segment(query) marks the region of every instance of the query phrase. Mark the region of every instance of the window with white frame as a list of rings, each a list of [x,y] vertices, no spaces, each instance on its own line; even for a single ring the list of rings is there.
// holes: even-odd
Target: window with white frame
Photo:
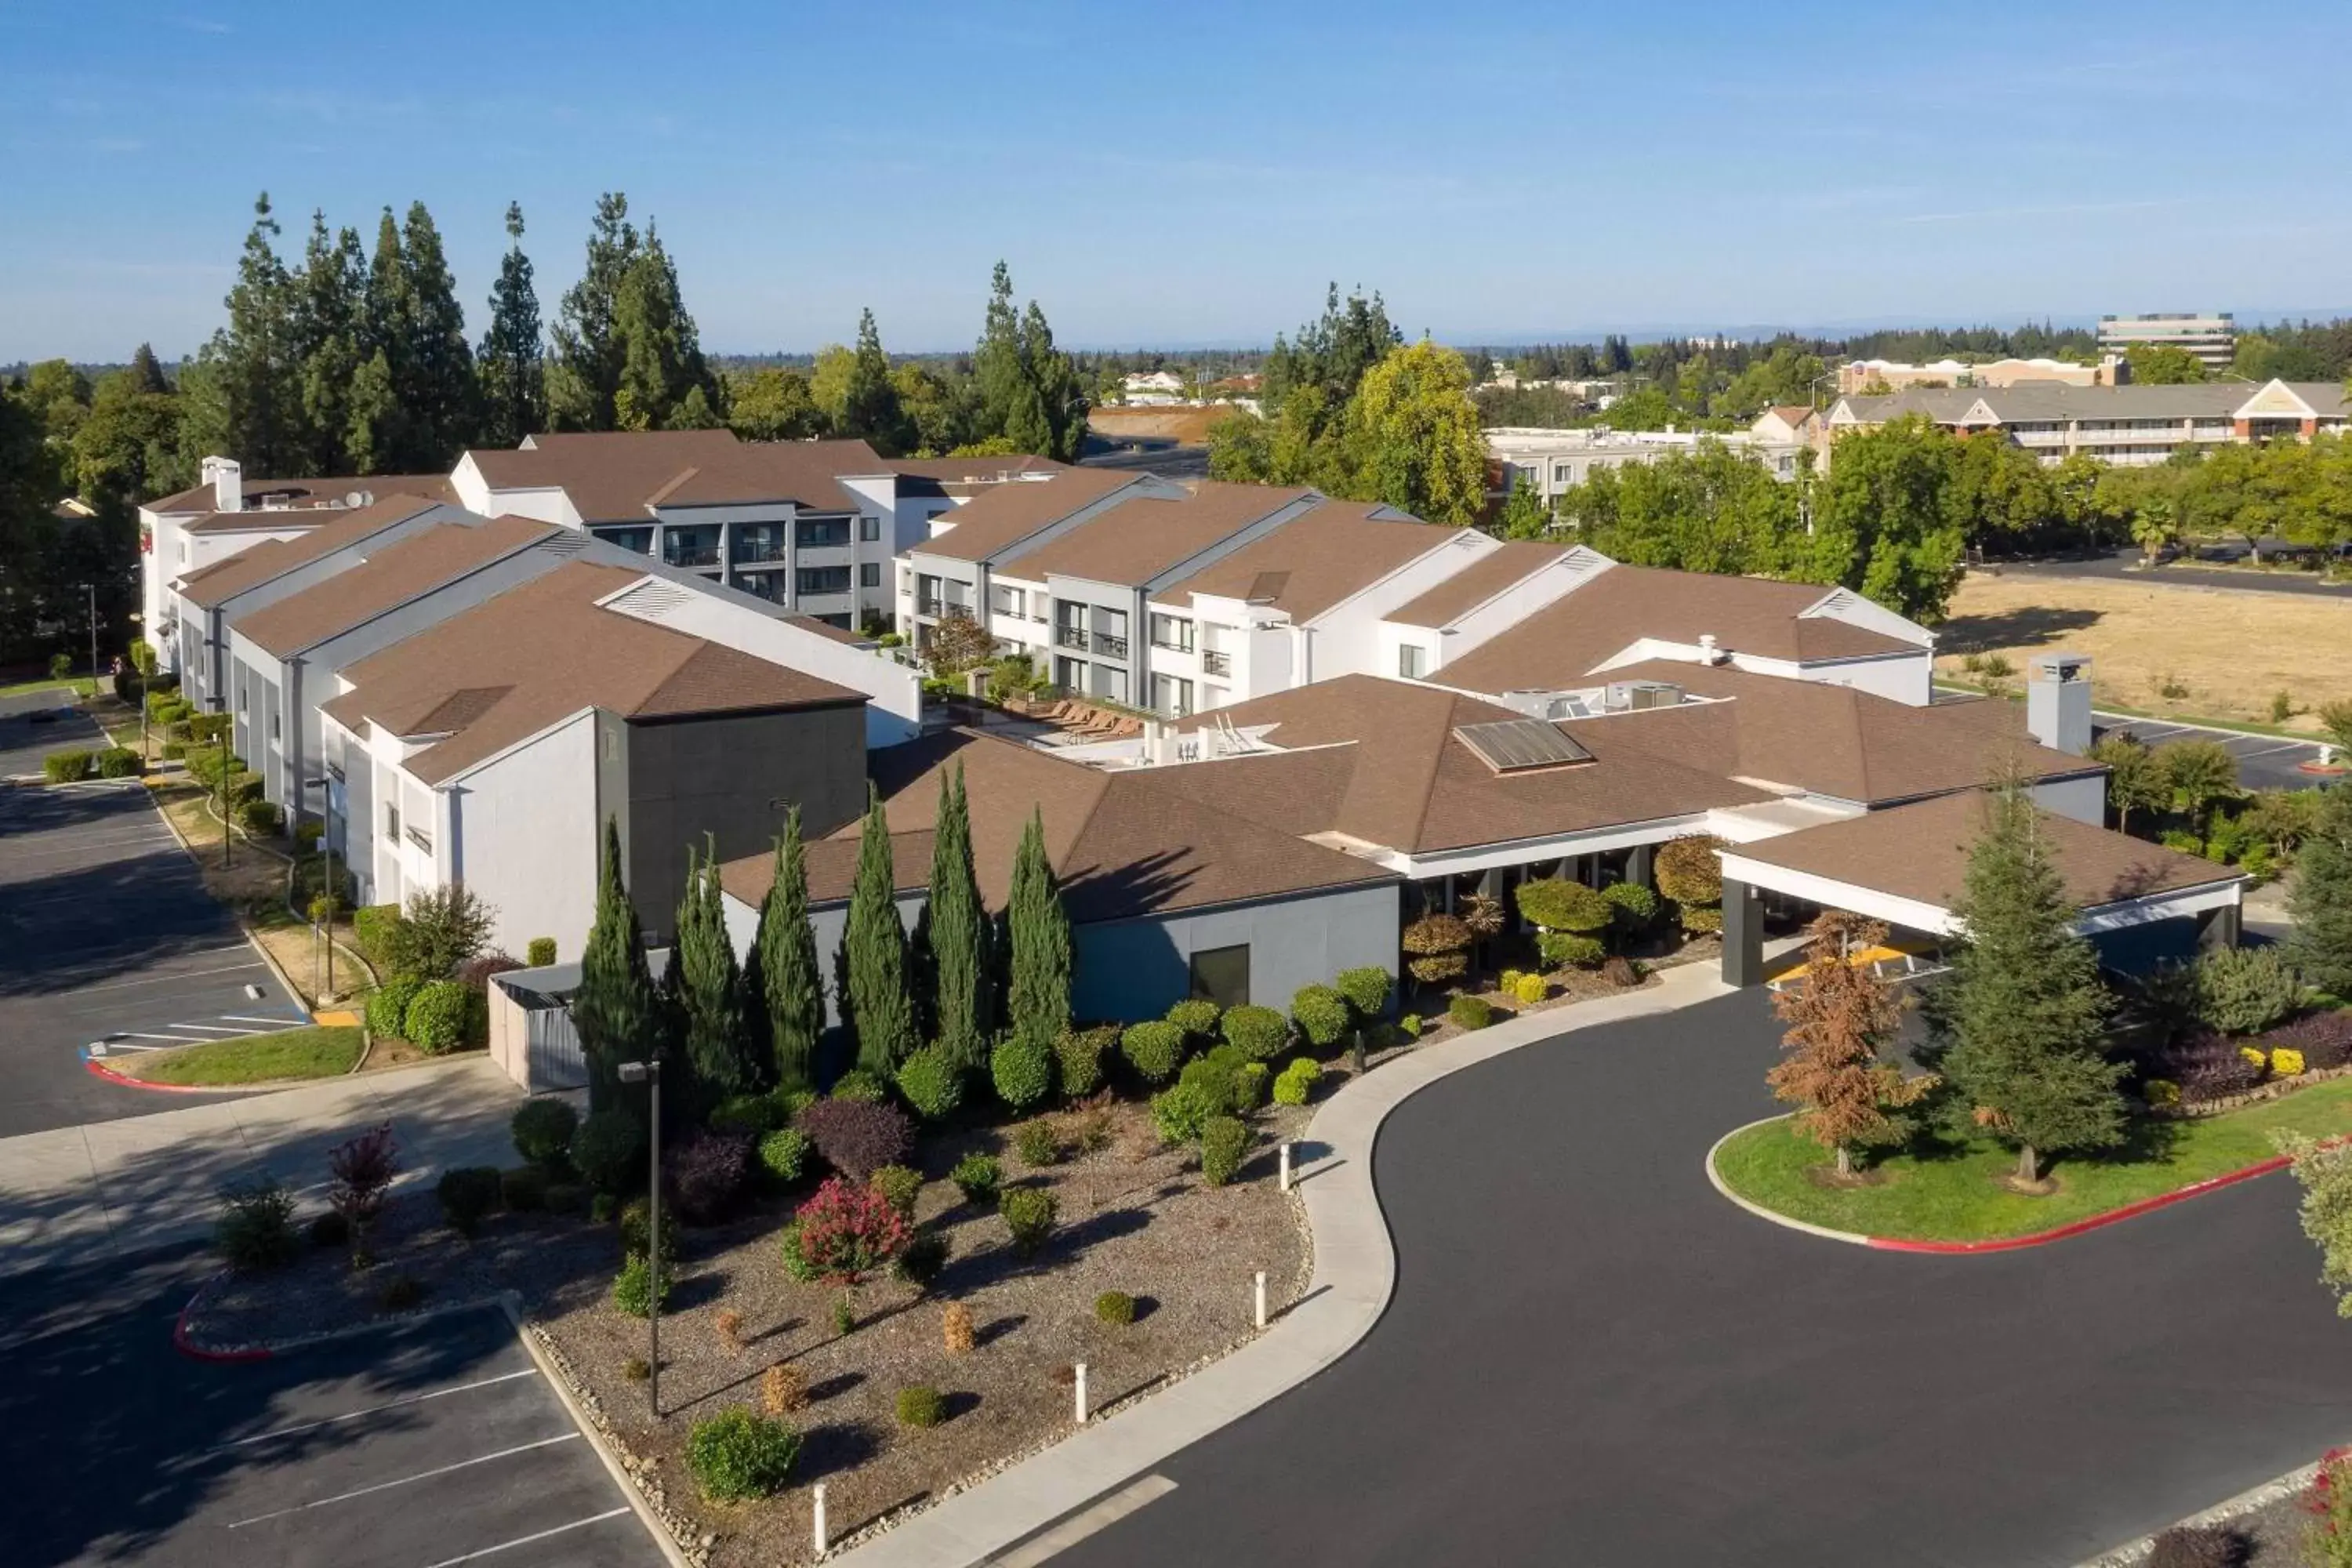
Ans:
[[[1194,711],[1193,684],[1191,680],[1155,673],[1151,678],[1152,706],[1155,710],[1173,718],[1190,717]]]
[[[1400,646],[1398,669],[1399,678],[1406,679],[1420,679],[1425,672],[1425,650],[1418,645],[1405,644]]]
[[[1150,616],[1150,636],[1153,647],[1177,651],[1191,652],[1194,650],[1194,622],[1187,617],[1155,612]]]
[[[879,542],[881,521],[877,516],[860,516],[859,522],[859,539],[863,542]]]

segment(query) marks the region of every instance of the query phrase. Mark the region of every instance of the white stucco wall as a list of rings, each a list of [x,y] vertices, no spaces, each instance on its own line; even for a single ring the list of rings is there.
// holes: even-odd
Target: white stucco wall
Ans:
[[[446,784],[441,793],[446,804],[446,855],[449,876],[464,883],[496,910],[493,944],[520,955],[533,937],[552,936],[562,952],[580,952],[593,920],[598,851],[593,713],[587,711]]]

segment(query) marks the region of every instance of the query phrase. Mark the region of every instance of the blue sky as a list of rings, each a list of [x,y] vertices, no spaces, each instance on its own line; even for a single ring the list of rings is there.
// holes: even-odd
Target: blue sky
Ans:
[[[120,358],[143,338],[170,358],[213,330],[255,192],[268,188],[295,247],[313,205],[371,234],[378,207],[425,199],[444,232],[477,332],[509,198],[523,202],[547,310],[572,278],[595,194],[619,187],[670,244],[709,347],[807,350],[847,337],[869,303],[893,349],[953,348],[975,337],[989,268],[1002,256],[1070,344],[1260,342],[1313,312],[1327,278],[1383,289],[1401,325],[1461,342],[1596,328],[2085,318],[2103,310],[2352,306],[2352,123],[2340,91],[2352,13],[2329,5],[2265,10],[2256,26],[2210,5],[1041,5],[405,3],[366,6],[0,0],[0,358]]]

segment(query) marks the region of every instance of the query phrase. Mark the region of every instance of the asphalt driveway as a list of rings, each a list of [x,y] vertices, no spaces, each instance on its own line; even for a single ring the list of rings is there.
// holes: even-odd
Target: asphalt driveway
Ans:
[[[2247,789],[2305,789],[2325,786],[2333,776],[2303,772],[2303,764],[2319,763],[2323,746],[2319,742],[2290,741],[2275,737],[2215,730],[2157,720],[2102,716],[2095,722],[2099,734],[2127,733],[2152,746],[2180,741],[2207,740],[2219,742],[2237,761],[2240,782]]]
[[[2053,1247],[1963,1259],[1885,1254],[1815,1239],[1749,1218],[1711,1190],[1701,1160],[1722,1131],[1775,1110],[1759,1080],[1777,1047],[1766,997],[1753,993],[1528,1047],[1438,1083],[1400,1107],[1379,1135],[1374,1170],[1400,1258],[1397,1296],[1368,1340],[1328,1373],[1160,1467],[1175,1489],[1054,1559],[1058,1568],[1254,1562],[1612,1565],[2070,1564],[2296,1466],[2352,1436],[2352,1326],[2335,1316],[2284,1177],[2265,1178]]]
[[[2210,587],[2254,592],[2279,593],[2341,597],[2352,596],[2352,585],[2324,580],[2316,572],[2228,570],[2185,558],[2150,569],[2139,566],[2140,552],[2135,547],[2124,547],[2097,556],[1997,563],[1999,572],[2031,576],[2093,578]]]

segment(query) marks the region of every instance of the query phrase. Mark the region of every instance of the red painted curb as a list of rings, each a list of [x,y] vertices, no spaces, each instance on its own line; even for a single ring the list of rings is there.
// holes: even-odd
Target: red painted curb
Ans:
[[[265,1347],[224,1351],[210,1350],[194,1344],[188,1337],[188,1319],[212,1281],[208,1280],[194,1293],[176,1317],[172,1337],[173,1348],[181,1354],[201,1362],[222,1363],[246,1363],[274,1359],[275,1352]]]
[[[2183,1201],[2286,1168],[2293,1162],[2283,1155],[2053,1229],[2027,1236],[1971,1242],[1944,1242],[1881,1237],[1866,1237],[1866,1245],[1876,1249],[1912,1253],[1961,1255],[2016,1250],[2050,1244],[2135,1217]]]
[[[93,1074],[116,1084],[153,1092],[196,1094],[223,1091],[211,1087],[163,1084],[150,1082],[110,1069],[96,1058],[85,1055],[83,1058],[86,1068]]]
[[[2297,764],[2298,771],[2311,774],[2328,776],[2339,775],[2350,770],[2341,764],[2333,764],[2324,765],[2314,763],[2305,763]]]

